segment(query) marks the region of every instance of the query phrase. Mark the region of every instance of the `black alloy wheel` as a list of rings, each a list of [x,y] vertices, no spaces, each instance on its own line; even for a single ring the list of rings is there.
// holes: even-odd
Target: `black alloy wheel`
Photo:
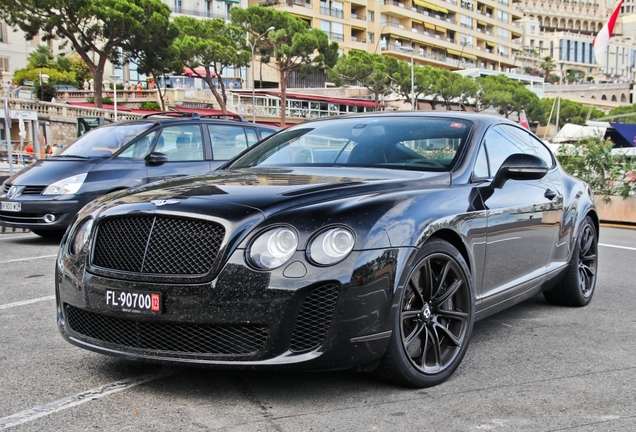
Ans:
[[[386,378],[394,382],[415,387],[430,387],[445,381],[459,365],[466,351],[472,331],[474,319],[474,294],[469,270],[461,254],[448,242],[438,239],[431,239],[420,251],[417,263],[412,269],[403,291],[390,346],[380,366],[380,373]]]
[[[581,224],[568,268],[563,278],[558,285],[551,289],[544,292],[544,296],[547,301],[552,304],[578,307],[587,305],[591,300],[595,289],[598,260],[598,236],[596,228],[591,218],[588,215]]]

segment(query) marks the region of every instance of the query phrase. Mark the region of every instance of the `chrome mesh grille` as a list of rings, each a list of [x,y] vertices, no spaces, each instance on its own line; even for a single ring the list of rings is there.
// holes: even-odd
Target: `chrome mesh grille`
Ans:
[[[139,321],[99,314],[83,310],[66,304],[66,313],[68,324],[72,331],[89,338],[129,348],[165,351],[175,353],[185,353],[219,355],[255,355],[265,343],[268,335],[268,330],[267,326],[242,324],[226,325],[177,323]]]
[[[296,353],[311,351],[321,345],[330,326],[333,319],[339,292],[339,285],[334,283],[321,286],[313,290],[304,301],[298,316],[294,330],[292,334],[290,345],[290,349]]]
[[[128,272],[154,274],[179,274],[196,275],[207,274],[212,268],[217,257],[225,232],[223,226],[217,223],[199,220],[183,219],[161,216],[136,216],[112,218],[103,220],[98,228],[94,247],[93,264],[103,268]]]

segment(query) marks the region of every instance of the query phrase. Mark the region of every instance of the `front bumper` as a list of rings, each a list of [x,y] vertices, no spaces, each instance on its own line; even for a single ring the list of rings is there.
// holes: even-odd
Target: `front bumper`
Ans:
[[[101,353],[164,363],[211,365],[239,367],[268,367],[302,369],[341,369],[372,363],[382,357],[391,334],[391,314],[395,288],[395,269],[386,267],[380,272],[369,263],[377,262],[385,250],[377,250],[354,253],[343,262],[331,268],[313,267],[303,260],[301,251],[288,265],[270,272],[257,272],[244,265],[242,250],[237,250],[216,277],[211,282],[192,284],[133,282],[77,271],[79,267],[65,268],[69,263],[59,259],[56,280],[59,329],[64,338],[75,345]],[[112,310],[105,305],[106,289],[161,292],[164,312],[157,315],[142,315]]]
[[[75,215],[88,203],[98,196],[83,196],[79,196],[74,196],[70,199],[62,199],[46,196],[25,196],[10,201],[3,197],[0,202],[6,201],[11,202],[20,202],[21,206],[21,211],[17,212],[7,211],[0,211],[0,225],[8,227],[31,229],[43,231],[64,231],[72,221]]]

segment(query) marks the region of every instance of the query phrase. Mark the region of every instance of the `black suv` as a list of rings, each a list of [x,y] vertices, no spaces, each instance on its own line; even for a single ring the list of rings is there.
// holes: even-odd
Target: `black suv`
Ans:
[[[252,123],[237,115],[200,116],[196,113],[164,112],[147,115],[137,120],[101,126],[83,135],[59,154],[36,162],[4,182],[0,197],[0,225],[9,227],[26,228],[43,237],[60,237],[79,210],[90,201],[109,192],[129,188],[165,178],[207,173],[263,138],[275,133],[280,128]]]

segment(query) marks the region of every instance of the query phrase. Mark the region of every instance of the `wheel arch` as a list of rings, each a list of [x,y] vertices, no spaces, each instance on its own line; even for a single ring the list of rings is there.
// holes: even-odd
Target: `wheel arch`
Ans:
[[[436,231],[430,235],[427,241],[433,238],[438,238],[446,241],[456,248],[460,253],[464,259],[471,273],[473,273],[472,264],[468,250],[460,235],[456,232],[452,230],[448,229],[443,229]]]

